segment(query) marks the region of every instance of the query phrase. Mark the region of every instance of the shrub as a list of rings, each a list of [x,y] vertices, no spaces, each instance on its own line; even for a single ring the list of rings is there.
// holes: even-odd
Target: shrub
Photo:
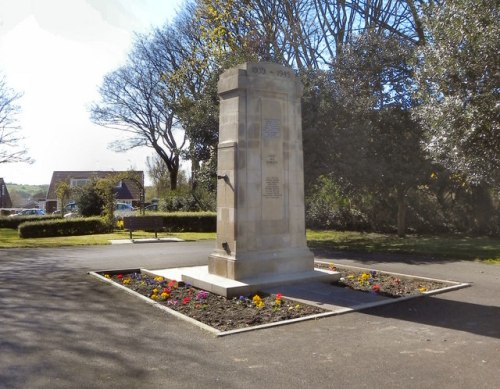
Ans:
[[[28,221],[32,222],[36,221],[61,220],[60,216],[55,215],[53,216],[26,216],[4,217],[0,217],[0,228],[4,228],[17,229],[19,226],[21,224]]]
[[[163,216],[163,223],[166,231],[173,232],[216,232],[216,213],[210,212],[194,212],[192,213],[186,212],[184,213],[172,213]]]
[[[105,233],[109,232],[109,227],[101,217],[93,217],[91,218],[63,219],[53,220],[31,221],[25,222],[19,225],[18,229],[20,238],[37,238],[44,237],[67,236],[85,235]]]
[[[368,222],[365,214],[353,206],[349,198],[343,193],[339,184],[329,177],[320,175],[306,200],[306,224],[307,228],[326,229],[351,230],[364,230],[368,228]]]
[[[171,191],[164,199],[159,202],[159,210],[165,212],[195,212],[214,211],[216,208],[216,199],[215,192],[210,192],[199,188],[193,191],[187,191],[183,190]]]

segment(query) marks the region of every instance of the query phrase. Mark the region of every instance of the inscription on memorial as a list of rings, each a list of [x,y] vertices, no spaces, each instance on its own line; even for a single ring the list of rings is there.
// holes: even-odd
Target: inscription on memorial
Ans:
[[[292,73],[290,71],[286,70],[281,70],[273,71],[272,69],[269,73],[274,76],[276,76],[280,78],[290,79],[292,77]],[[264,67],[253,66],[255,67],[252,67],[252,71],[254,74],[261,75],[266,75],[267,71]]]
[[[276,138],[280,137],[281,128],[281,124],[279,119],[265,119],[263,125],[263,133],[262,135],[264,139],[269,139]]]
[[[261,174],[262,220],[282,220],[284,216],[284,176],[283,153],[283,128],[282,103],[279,99],[273,98],[262,98],[261,103]]]
[[[270,154],[266,156],[265,157],[265,161],[266,165],[276,165],[278,162],[277,158],[275,154]]]
[[[281,188],[280,178],[275,176],[271,176],[269,177],[265,177],[264,183],[265,182],[263,197],[269,199],[277,199],[282,197]]]

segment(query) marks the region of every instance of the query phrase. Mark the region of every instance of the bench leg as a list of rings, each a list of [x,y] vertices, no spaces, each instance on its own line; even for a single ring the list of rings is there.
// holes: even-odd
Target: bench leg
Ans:
[[[129,230],[130,238],[132,241],[132,230]]]

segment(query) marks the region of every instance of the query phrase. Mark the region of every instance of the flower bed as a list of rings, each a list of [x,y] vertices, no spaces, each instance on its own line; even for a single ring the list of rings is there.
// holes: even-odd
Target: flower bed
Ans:
[[[170,280],[160,277],[154,277],[138,272],[116,274],[108,273],[99,273],[105,277],[155,301],[200,322],[222,331],[228,331],[236,329],[251,327],[262,324],[271,323],[308,316],[325,312],[326,310],[316,307],[296,302],[285,298],[280,294],[267,295],[262,293],[230,299],[199,289],[180,281]]]
[[[110,272],[103,272],[99,274],[171,309],[220,331],[228,331],[288,320],[302,318],[327,312],[328,310],[294,301],[283,296],[279,293],[275,294],[258,293],[251,296],[242,296],[230,299],[199,289],[180,281],[166,279],[160,276],[154,277],[135,270],[125,270],[120,273]],[[380,271],[336,266],[332,263],[316,263],[317,268],[326,268],[337,271],[341,274],[340,280],[332,284],[332,287],[341,287],[363,292],[376,294],[392,298],[416,296],[431,291],[448,287],[451,284],[434,280],[401,276]]]
[[[341,276],[338,282],[333,285],[364,292],[375,293],[388,297],[395,298],[420,295],[425,292],[445,288],[450,286],[450,284],[434,280],[419,278],[400,276],[389,273],[373,270],[363,270],[355,268],[336,266],[332,263],[328,264],[324,263],[317,263],[315,267],[324,268],[339,272]]]

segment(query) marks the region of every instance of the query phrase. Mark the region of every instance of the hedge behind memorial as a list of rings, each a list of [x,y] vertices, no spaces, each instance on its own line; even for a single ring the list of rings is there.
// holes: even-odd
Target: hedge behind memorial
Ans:
[[[106,233],[109,232],[109,227],[101,217],[93,217],[91,218],[59,219],[55,220],[31,221],[22,223],[18,228],[20,238],[36,238],[45,237],[68,236],[86,235]]]

